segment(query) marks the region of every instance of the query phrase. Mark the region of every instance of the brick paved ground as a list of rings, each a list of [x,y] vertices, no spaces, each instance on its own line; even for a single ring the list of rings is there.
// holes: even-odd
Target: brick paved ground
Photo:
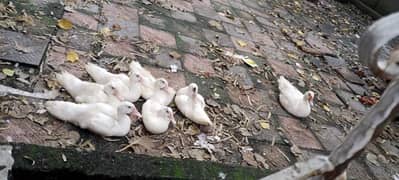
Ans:
[[[191,158],[252,166],[277,170],[316,154],[326,154],[339,145],[350,130],[370,108],[357,100],[363,96],[377,98],[387,84],[373,77],[366,67],[359,65],[356,42],[366,27],[371,24],[371,20],[349,4],[341,4],[331,0],[322,0],[317,5],[304,1],[276,0],[148,0],[136,1],[120,0],[84,2],[80,0],[65,0],[65,8],[54,0],[42,1],[32,1],[33,5],[24,1],[14,3],[16,12],[9,13],[8,1],[0,0],[0,15],[4,10],[18,23],[9,25],[0,17],[0,29],[26,34],[26,38],[51,39],[40,73],[37,68],[3,63],[1,67],[15,70],[14,76],[5,76],[4,71],[0,78],[2,83],[17,88],[36,92],[58,87],[54,80],[54,72],[65,69],[84,79],[89,79],[82,66],[85,62],[92,61],[107,67],[114,72],[127,71],[126,66],[131,59],[139,61],[157,77],[165,77],[174,88],[180,88],[191,82],[198,83],[208,105],[207,110],[218,128],[211,135],[218,135],[223,141],[214,143],[216,150],[211,154],[201,149],[196,149],[193,144],[199,133],[198,127],[177,114],[178,126],[162,135],[151,135],[144,130],[140,122],[133,124],[129,139],[145,138],[144,144],[138,144],[128,151],[156,156],[169,156],[177,158]],[[5,128],[0,130],[0,140],[40,144],[59,147],[70,146],[79,148],[115,151],[128,142],[125,138],[112,142],[56,120],[41,111],[43,101],[15,96],[3,96],[1,102],[1,114]],[[399,155],[397,123],[387,127],[379,139],[373,142],[361,156],[352,163],[348,172],[350,179],[388,179],[398,171],[397,159]],[[300,119],[290,116],[280,106],[277,100],[278,92],[275,78],[283,74],[302,90],[312,89],[316,94],[315,105],[309,118]],[[259,66],[252,68],[239,59],[226,56],[227,52],[248,56]],[[74,27],[68,31],[57,27],[57,20],[62,18],[71,21]],[[67,61],[66,54],[71,51],[76,51],[80,59],[75,62]],[[3,50],[0,42],[0,58],[12,50]],[[72,100],[65,92],[58,99]],[[176,66],[178,72],[170,72],[171,65]],[[31,17],[33,21],[21,19],[17,17]],[[27,16],[20,16],[25,8]]]

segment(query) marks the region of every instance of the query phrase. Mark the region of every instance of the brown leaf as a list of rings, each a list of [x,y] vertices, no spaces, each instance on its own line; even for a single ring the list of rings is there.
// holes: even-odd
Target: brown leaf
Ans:
[[[372,105],[376,104],[379,100],[375,97],[365,96],[363,96],[359,98],[359,100],[362,104],[367,105]]]
[[[112,27],[112,31],[120,31],[122,29],[120,25],[118,24],[113,24]]]
[[[179,59],[181,56],[178,52],[174,51],[173,51],[169,53],[169,56],[175,59]]]

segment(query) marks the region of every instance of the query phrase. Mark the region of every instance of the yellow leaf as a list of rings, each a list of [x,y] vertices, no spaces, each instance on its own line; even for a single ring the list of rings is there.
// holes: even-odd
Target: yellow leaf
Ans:
[[[326,112],[330,112],[330,107],[329,109],[328,105],[323,104],[322,107]]]
[[[247,46],[247,43],[245,43],[247,42],[240,40],[235,41],[239,44],[239,46],[243,47]]]
[[[2,72],[7,76],[11,76],[9,77],[13,76],[15,71],[11,69],[5,68],[1,70],[3,71]]]
[[[304,76],[305,75],[305,71],[301,69],[296,69],[296,70],[300,75]]]
[[[295,41],[296,45],[300,47],[301,46],[305,45],[305,42],[303,41]]]
[[[270,129],[270,124],[268,122],[264,121],[265,122],[260,122],[261,127],[264,129]]]
[[[300,30],[297,31],[299,35],[303,36],[304,34],[305,33]]]
[[[294,59],[298,59],[298,56],[294,54],[288,53],[287,56]]]
[[[320,76],[316,74],[315,73],[312,77],[314,80],[319,81],[321,80]]]
[[[67,52],[67,58],[66,56],[67,60],[68,61],[72,63],[75,62],[79,60],[79,56],[75,51],[71,50]]]
[[[282,30],[284,33],[288,33],[290,31],[288,29],[284,28],[282,28]]]
[[[107,27],[105,27],[100,30],[100,34],[105,37],[107,37],[111,35],[111,30]]]
[[[255,61],[247,57],[242,58],[242,60],[248,65],[254,68],[254,67],[258,67],[258,66]]]
[[[59,20],[58,21],[58,27],[60,27],[60,28],[65,30],[69,30],[73,28],[73,25],[69,20],[65,19],[61,19]]]

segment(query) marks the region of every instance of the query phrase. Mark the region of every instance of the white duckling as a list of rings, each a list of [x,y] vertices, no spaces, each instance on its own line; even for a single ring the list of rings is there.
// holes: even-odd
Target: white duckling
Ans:
[[[125,74],[122,73],[118,74],[114,74],[109,72],[105,69],[99,66],[92,63],[87,63],[89,64],[86,64],[85,68],[88,73],[94,80],[96,82],[100,84],[105,84],[111,81],[112,80],[116,80],[116,79],[120,80],[126,85],[130,84],[129,83],[129,77]]]
[[[120,104],[117,108],[111,105],[103,103],[83,104],[78,104],[70,102],[60,101],[47,101],[45,104],[47,110],[50,114],[63,121],[69,122],[83,129],[87,129],[97,134],[104,136],[125,136],[129,132],[131,124],[131,120],[129,115],[136,115],[139,117],[141,116],[134,105],[132,103],[125,101],[120,103]]]
[[[287,80],[282,76],[278,79],[278,86],[280,91],[279,100],[281,104],[288,112],[297,117],[307,117],[311,112],[311,106],[313,106],[313,104],[314,92],[310,91],[305,92],[305,94],[303,94],[294,86]]]
[[[212,125],[212,123],[210,119],[205,111],[205,102],[203,96],[198,93],[198,88],[197,84],[193,83],[191,83],[191,84],[178,90],[176,94],[175,101],[175,103],[178,109],[188,118],[198,124],[208,126]]]
[[[140,97],[142,93],[142,86],[143,78],[140,74],[136,73],[132,73],[129,78],[129,82],[128,86],[124,86],[127,87],[127,91],[121,91],[120,93],[123,98],[128,101],[132,102],[136,102]],[[125,90],[124,88],[123,90]]]
[[[68,93],[73,97],[76,102],[83,103],[95,103],[100,102],[116,104],[123,98],[120,95],[121,87],[123,87],[123,83],[120,81],[116,81],[109,83],[105,85],[93,83],[94,82],[83,81],[71,74],[65,71],[61,73],[57,73],[56,76],[57,81],[61,84],[61,86],[65,88]]]
[[[149,79],[149,80],[154,82],[156,80],[153,76],[149,71],[142,67],[140,63],[136,61],[132,61],[129,66],[130,72],[131,73],[137,73],[143,76],[144,78]]]
[[[176,124],[173,113],[173,110],[169,107],[162,105],[155,101],[151,100],[147,100],[143,105],[142,110],[142,116],[144,125],[146,129],[150,132],[154,134],[160,134],[165,132],[169,129],[168,128],[171,121],[174,126]]]
[[[155,84],[155,89],[153,94],[149,99],[156,101],[161,104],[164,105],[168,105],[172,102],[176,92],[173,88],[169,86],[167,80],[163,78],[158,78]]]

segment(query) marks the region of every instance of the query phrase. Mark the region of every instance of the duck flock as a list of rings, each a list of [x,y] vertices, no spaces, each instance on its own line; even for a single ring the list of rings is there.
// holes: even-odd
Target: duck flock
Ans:
[[[68,122],[102,136],[124,136],[129,133],[132,120],[142,119],[144,126],[148,132],[155,134],[161,134],[168,130],[170,123],[176,124],[173,111],[168,105],[174,100],[175,104],[180,112],[186,117],[199,125],[207,127],[214,125],[205,110],[205,102],[203,96],[198,93],[198,85],[194,83],[180,89],[176,92],[173,88],[169,86],[167,80],[163,78],[156,78],[138,62],[132,61],[129,66],[129,73],[114,74],[99,66],[92,63],[85,64],[85,68],[87,72],[95,82],[83,81],[66,71],[56,74],[56,78],[59,83],[73,98],[76,102],[56,101],[47,101],[45,105],[48,112],[58,119]],[[278,80],[280,94],[279,99],[282,106],[291,114],[298,117],[305,117],[310,114],[314,93],[310,91],[303,94],[287,80],[281,76]],[[136,108],[134,104],[141,97],[146,100],[142,107],[141,114]]]

